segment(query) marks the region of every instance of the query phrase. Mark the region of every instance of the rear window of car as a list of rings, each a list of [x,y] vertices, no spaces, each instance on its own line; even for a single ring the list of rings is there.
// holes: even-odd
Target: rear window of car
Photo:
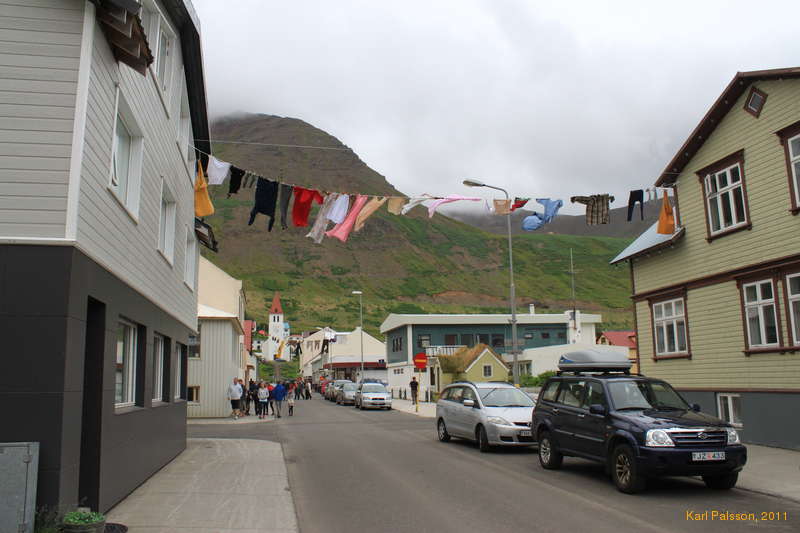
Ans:
[[[382,393],[387,391],[386,390],[383,386],[384,385],[376,384],[365,384],[362,388],[362,392],[378,393]]]
[[[542,392],[541,397],[542,400],[547,401],[554,402],[558,391],[558,387],[561,381],[558,380],[550,380],[547,384]]]

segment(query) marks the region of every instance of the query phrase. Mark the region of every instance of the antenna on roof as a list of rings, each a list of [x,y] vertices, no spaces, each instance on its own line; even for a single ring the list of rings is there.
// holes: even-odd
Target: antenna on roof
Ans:
[[[573,320],[575,315],[576,309],[576,297],[575,280],[575,276],[579,271],[574,270],[573,257],[573,250],[574,249],[570,248],[570,268],[567,272],[571,277],[571,290],[572,304]]]

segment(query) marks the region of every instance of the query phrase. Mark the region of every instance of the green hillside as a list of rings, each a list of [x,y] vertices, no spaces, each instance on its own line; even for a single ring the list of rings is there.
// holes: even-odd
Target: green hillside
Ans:
[[[280,290],[287,318],[295,331],[328,325],[345,330],[358,324],[358,302],[349,292],[356,289],[364,291],[365,326],[374,333],[389,312],[507,312],[508,280],[506,239],[440,215],[428,219],[426,210],[417,207],[409,216],[395,216],[382,209],[345,244],[328,238],[318,246],[305,237],[308,228],[275,229],[268,234],[263,215],[251,226],[246,225],[254,191],[245,189],[230,199],[225,198],[226,186],[212,191],[217,214],[208,218],[220,242],[220,252],[203,254],[233,276],[244,280],[248,298],[248,316],[263,322],[274,292]],[[609,327],[619,328],[631,325],[628,269],[609,266],[607,261],[628,244],[627,239],[538,234],[515,236],[515,265],[519,310],[527,312],[527,304],[536,303],[537,311],[556,312],[570,307],[569,250],[573,249],[577,279],[577,305],[582,310],[602,313]],[[350,151],[304,150],[243,144],[218,144],[213,148],[217,156],[270,177],[339,191],[396,194],[396,190]],[[299,120],[260,115],[251,115],[225,120],[212,128],[216,139],[325,146],[344,146],[335,138]]]

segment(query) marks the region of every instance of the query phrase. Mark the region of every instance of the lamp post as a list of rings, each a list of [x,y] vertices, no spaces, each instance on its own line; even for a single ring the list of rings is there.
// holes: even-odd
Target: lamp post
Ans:
[[[506,214],[507,224],[508,249],[509,259],[510,293],[509,297],[511,312],[512,354],[513,361],[512,364],[513,377],[515,386],[519,386],[518,353],[517,325],[515,287],[513,261],[511,222],[511,212]],[[506,200],[510,199],[508,193],[505,189],[484,183],[474,179],[465,179],[462,184],[469,187],[485,187],[500,191],[505,194]]]
[[[352,295],[358,295],[359,299],[359,306],[360,328],[360,345],[361,365],[360,363],[361,371],[360,378],[363,383],[364,376],[364,360],[363,337],[363,305],[362,298],[363,292],[359,290],[352,291]]]

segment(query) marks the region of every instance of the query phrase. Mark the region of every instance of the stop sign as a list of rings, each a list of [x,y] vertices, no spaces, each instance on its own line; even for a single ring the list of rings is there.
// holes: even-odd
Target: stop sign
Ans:
[[[413,359],[414,365],[417,369],[423,369],[427,367],[427,355],[424,353],[415,354]]]

